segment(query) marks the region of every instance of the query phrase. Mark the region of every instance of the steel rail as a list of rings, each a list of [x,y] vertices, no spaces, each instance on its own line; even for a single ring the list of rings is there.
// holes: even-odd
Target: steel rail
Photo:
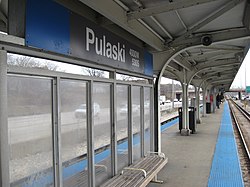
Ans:
[[[235,123],[238,131],[240,135],[240,138],[242,142],[247,155],[249,162],[250,160],[250,153],[246,142],[240,126],[236,117],[235,112],[232,107],[233,104],[239,112],[240,110],[241,115],[242,113],[244,117],[250,122],[250,114],[247,112],[245,110],[232,100],[228,100],[230,101],[229,104],[232,116]]]

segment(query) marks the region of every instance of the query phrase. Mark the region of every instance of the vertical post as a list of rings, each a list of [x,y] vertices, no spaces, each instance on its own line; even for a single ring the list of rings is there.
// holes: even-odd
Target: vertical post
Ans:
[[[93,81],[89,81],[91,82],[88,82],[87,91],[87,140],[88,144],[87,148],[88,152],[88,173],[88,180],[89,186],[95,186],[95,173],[94,158],[95,154],[94,153],[94,140],[93,123],[92,103],[93,97]]]
[[[132,85],[129,85],[128,90],[128,163],[129,165],[133,163],[133,137],[132,126],[133,122],[132,115]]]
[[[140,131],[141,131],[140,133],[141,137],[140,135],[141,149],[141,157],[145,156],[144,155],[144,89],[145,91],[144,87],[141,87],[140,90],[140,125],[141,123],[140,127]]]
[[[188,114],[188,100],[187,96],[188,88],[186,71],[184,68],[183,71],[184,77],[182,85],[183,92],[182,109],[182,125],[183,125],[181,130],[181,134],[184,135],[189,135],[189,131]]]
[[[206,111],[206,87],[203,87],[203,92],[202,90],[203,94],[203,109],[202,116],[205,117]]]
[[[212,102],[211,100],[212,104],[211,102],[212,109],[212,113],[216,113],[215,112],[216,103],[215,105],[216,97],[215,95],[216,91],[214,87],[212,90],[212,94],[211,92],[212,96]]]
[[[242,99],[242,95],[240,90],[238,93],[238,97],[240,101]]]
[[[61,152],[61,126],[60,107],[61,106],[60,99],[60,77],[57,77],[55,81],[55,79],[52,80],[52,104],[53,102],[52,109],[53,113],[52,114],[52,121],[53,127],[52,125],[53,135],[53,151],[54,169],[54,182],[56,187],[58,187],[62,186],[62,171]]]
[[[1,150],[0,159],[0,186],[4,187],[8,187],[10,186],[9,179],[10,179],[9,174],[9,155],[8,134],[8,124],[7,117],[8,119],[7,108],[7,52],[2,50],[0,50],[0,123],[1,121],[0,130],[0,152]]]
[[[196,92],[196,121],[197,123],[201,123],[200,118],[200,86],[199,86]]]
[[[112,71],[110,79],[111,78],[115,79],[114,80],[114,82],[111,87],[111,105],[110,109],[111,125],[111,166],[112,170],[111,171],[113,176],[117,174],[117,95],[116,76],[115,72],[113,72]]]
[[[193,102],[194,102],[193,105],[194,108],[195,106],[195,112],[194,110],[195,114],[195,119],[194,119],[196,123],[197,115],[197,99],[198,101],[197,94],[197,88],[195,84],[194,87],[195,98],[193,98],[193,101],[191,99],[191,105],[192,103]]]
[[[154,114],[155,116],[154,111],[154,90],[152,87],[150,90],[150,151],[154,150],[154,126],[153,127],[154,121]],[[153,80],[152,83],[150,84],[153,84]]]
[[[174,110],[174,105],[175,93],[175,89],[174,86],[175,88],[174,81],[175,80],[172,80],[172,110]]]
[[[190,128],[188,126],[187,120],[188,108],[187,101],[188,103],[187,94],[187,85],[184,81],[182,88],[183,86],[182,90],[183,88],[183,98],[182,102],[183,112],[182,116],[183,114],[183,127],[181,128],[186,129]]]
[[[211,112],[212,114],[214,112],[213,105],[213,94],[214,92],[212,87],[210,90],[209,98],[210,102]]]
[[[161,126],[160,119],[160,109],[159,105],[160,91],[160,83],[159,76],[158,76],[155,81],[154,86],[154,151],[157,152],[161,152],[161,139],[160,124]]]

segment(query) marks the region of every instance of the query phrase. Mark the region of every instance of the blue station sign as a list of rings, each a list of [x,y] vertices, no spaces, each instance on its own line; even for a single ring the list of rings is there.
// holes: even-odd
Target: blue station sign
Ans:
[[[116,68],[130,71],[149,76],[153,76],[153,61],[152,54],[120,37],[102,27],[79,15],[70,11],[66,8],[51,0],[45,0],[41,1],[37,0],[27,0],[26,13],[25,41],[27,46],[34,47],[79,58],[100,64]]]

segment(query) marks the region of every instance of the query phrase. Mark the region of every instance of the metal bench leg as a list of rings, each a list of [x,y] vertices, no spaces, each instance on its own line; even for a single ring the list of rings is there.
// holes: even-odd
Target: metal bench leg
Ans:
[[[164,181],[160,180],[157,179],[157,175],[156,175],[151,182],[161,184],[163,184]]]

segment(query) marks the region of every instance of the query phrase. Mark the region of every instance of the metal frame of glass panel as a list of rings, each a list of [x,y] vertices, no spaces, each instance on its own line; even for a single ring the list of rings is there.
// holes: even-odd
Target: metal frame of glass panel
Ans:
[[[56,77],[56,78],[52,80],[52,120],[53,140],[53,149],[54,169],[54,180],[55,186],[60,186],[61,183],[62,185],[62,175],[59,174],[62,169],[61,158],[61,122],[60,109],[61,105],[60,98],[60,90],[59,85],[60,87],[59,81],[60,83],[60,77]]]
[[[144,121],[145,116],[144,115],[145,113],[144,106],[145,108],[144,103],[144,87],[141,87],[140,90],[140,124],[141,122],[140,127],[140,136],[141,148],[140,152],[142,158],[143,157],[145,156],[144,153],[144,125],[145,119]]]
[[[6,187],[10,186],[9,175],[9,158],[10,152],[9,154],[8,135],[8,121],[7,100],[7,55],[6,51],[0,50],[0,119],[1,123],[0,128],[0,146],[1,152],[0,165],[0,182],[0,186],[6,186]]]
[[[53,108],[52,113],[53,119],[53,148],[55,184],[56,187],[62,186],[62,172],[61,149],[61,132],[60,125],[61,127],[60,114],[60,93],[59,89],[60,85],[60,79],[82,80],[87,82],[87,103],[88,107],[87,114],[87,129],[88,135],[87,139],[88,145],[88,162],[89,182],[89,186],[95,186],[94,170],[95,172],[94,163],[93,130],[92,106],[93,100],[92,98],[93,94],[93,83],[98,82],[111,83],[110,101],[111,123],[111,143],[112,165],[112,175],[117,174],[117,154],[116,156],[117,142],[116,131],[117,119],[116,106],[117,108],[116,95],[116,85],[119,84],[128,85],[128,120],[130,125],[128,126],[129,136],[128,142],[129,148],[129,164],[132,164],[132,123],[132,97],[131,92],[133,86],[139,86],[141,90],[140,97],[143,96],[144,87],[148,87],[151,88],[151,97],[150,102],[153,103],[153,83],[149,84],[146,84],[134,82],[127,82],[115,79],[116,72],[125,73],[133,76],[136,74],[127,72],[111,69],[113,68],[102,67],[97,65],[93,65],[92,68],[102,68],[108,71],[110,71],[111,75],[110,79],[99,78],[95,77],[79,75],[53,71],[10,66],[7,70],[7,74],[16,74],[30,76],[49,77],[53,79],[52,97],[53,99],[52,104]],[[89,66],[89,64],[72,58],[68,58],[64,56],[47,53],[32,49],[32,50],[25,47],[15,47],[4,44],[0,44],[13,53],[18,53],[29,56],[35,56],[39,58],[44,58],[69,63],[77,64],[82,66],[85,64]],[[144,98],[141,98],[140,116],[141,126],[141,146],[142,144],[141,157],[144,154],[143,149],[144,142],[143,138],[144,128]],[[1,111],[0,118],[2,122],[7,121],[6,104],[2,103],[6,96],[2,95],[1,98]],[[6,77],[6,73],[2,67],[6,66],[7,58],[4,58],[4,54],[0,54],[0,65],[2,70],[0,75],[1,80]],[[153,105],[151,105],[150,113],[151,131],[151,149],[153,144]],[[2,158],[5,160],[1,162],[1,169],[5,171],[4,173],[8,173],[6,169],[9,163],[7,158]],[[6,146],[6,137],[1,130],[1,145]],[[1,81],[0,90],[6,91],[6,84]],[[5,177],[4,181],[5,187],[9,186],[9,182]],[[9,154],[5,148],[4,155]],[[139,76],[147,79],[150,77],[143,76]],[[2,165],[4,161],[5,165]]]

